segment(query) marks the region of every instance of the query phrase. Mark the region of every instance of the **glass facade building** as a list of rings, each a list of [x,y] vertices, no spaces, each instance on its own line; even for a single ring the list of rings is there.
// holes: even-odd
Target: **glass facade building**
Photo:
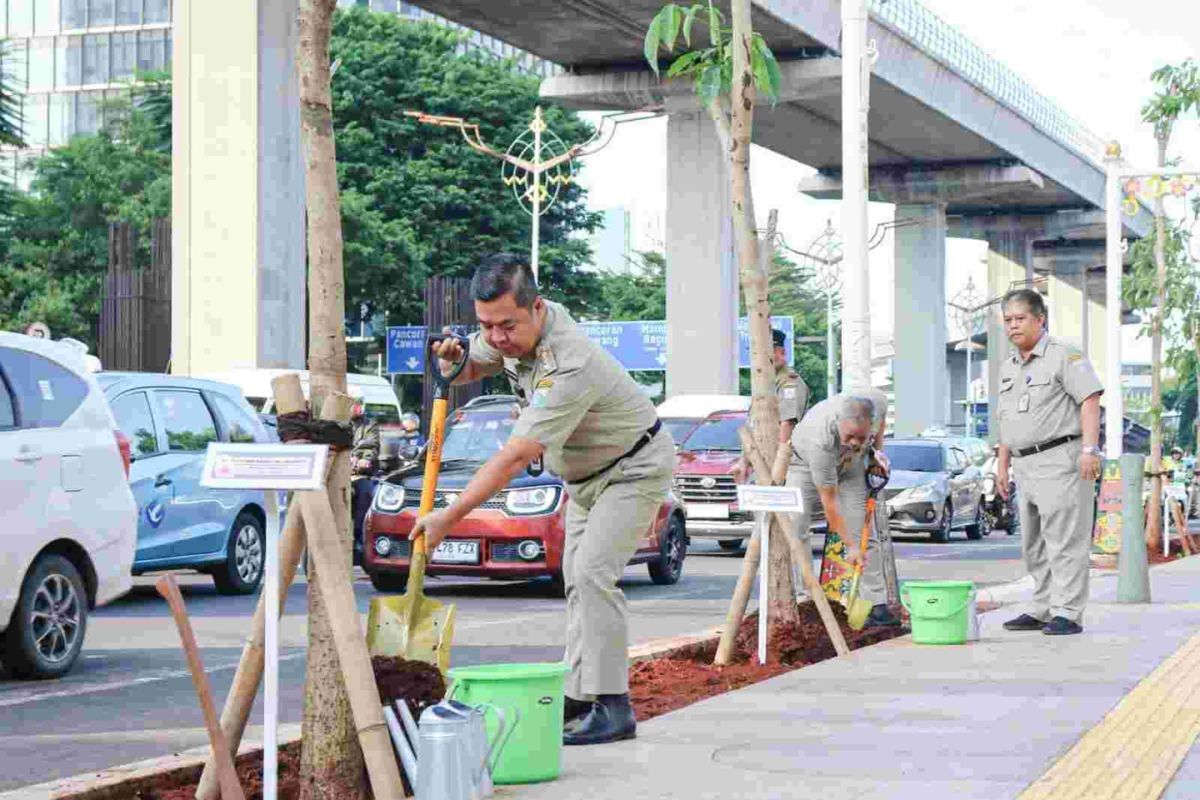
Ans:
[[[28,160],[46,149],[66,143],[72,135],[95,133],[103,123],[102,100],[119,93],[138,71],[170,70],[172,43],[172,0],[0,0],[0,39],[8,39],[8,53],[4,61],[18,91],[23,93],[22,108],[25,139],[29,149],[0,151],[0,175],[16,176],[22,159]],[[396,13],[410,19],[428,19],[468,33],[461,50],[476,50],[501,58],[511,58],[519,70],[536,75],[550,75],[556,67],[496,39],[467,29],[410,4],[391,0],[338,0],[340,6],[365,6],[380,12]]]

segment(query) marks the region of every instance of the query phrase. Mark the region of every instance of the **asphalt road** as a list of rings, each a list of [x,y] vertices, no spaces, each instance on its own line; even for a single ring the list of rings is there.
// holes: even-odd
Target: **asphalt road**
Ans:
[[[138,578],[133,593],[91,616],[83,657],[73,672],[58,681],[29,683],[0,678],[0,791],[190,749],[207,743],[203,724],[173,622],[150,577]],[[457,605],[458,619],[452,660],[455,665],[495,662],[557,660],[562,655],[563,601],[550,596],[548,582],[506,583],[459,579],[429,580],[428,593]],[[651,583],[644,567],[630,567],[623,584],[629,603],[632,643],[706,630],[720,624],[739,569],[740,555],[721,552],[712,541],[695,541],[679,584],[662,588]],[[897,539],[895,548],[901,580],[968,579],[984,586],[1022,578],[1019,537],[997,533],[973,543],[959,535],[942,546],[918,539]],[[231,683],[256,598],[218,596],[206,577],[188,576],[181,580],[205,667],[220,705]],[[300,722],[305,663],[305,588],[302,583],[292,588],[281,627],[281,723]],[[372,588],[363,576],[354,585],[359,607],[365,615]],[[261,706],[254,710],[248,736],[258,737]]]

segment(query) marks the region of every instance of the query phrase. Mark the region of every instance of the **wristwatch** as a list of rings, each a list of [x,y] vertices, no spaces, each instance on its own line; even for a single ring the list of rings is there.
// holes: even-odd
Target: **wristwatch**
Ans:
[[[1102,451],[1100,447],[1095,445],[1086,445],[1081,448],[1081,454],[1098,455],[1102,455]]]

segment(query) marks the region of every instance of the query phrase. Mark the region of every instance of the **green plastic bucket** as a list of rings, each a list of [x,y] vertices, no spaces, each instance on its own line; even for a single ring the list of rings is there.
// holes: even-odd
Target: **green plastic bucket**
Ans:
[[[514,784],[547,781],[557,778],[561,772],[564,701],[563,680],[570,668],[564,663],[512,663],[453,668],[447,673],[453,682],[447,696],[470,705],[485,703],[500,707],[512,729],[494,765],[492,776],[495,784]],[[489,739],[496,735],[499,721],[494,714],[487,714],[486,719]]]
[[[901,602],[910,613],[912,624],[912,637],[914,642],[922,644],[963,644],[967,639],[969,617],[968,608],[975,594],[974,583],[967,581],[936,581],[932,582],[909,582],[904,584],[901,593]]]

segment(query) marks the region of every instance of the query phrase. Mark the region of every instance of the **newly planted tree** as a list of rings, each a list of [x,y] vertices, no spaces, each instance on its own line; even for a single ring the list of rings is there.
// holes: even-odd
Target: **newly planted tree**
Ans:
[[[733,224],[742,292],[749,320],[751,359],[751,430],[754,442],[767,464],[773,464],[778,447],[779,411],[774,392],[768,288],[773,236],[758,236],[749,171],[753,118],[759,90],[773,102],[778,98],[782,72],[765,40],[751,28],[751,0],[731,0],[729,25],[721,12],[711,1],[706,4],[664,6],[650,23],[645,39],[644,54],[654,72],[659,74],[661,52],[674,56],[666,71],[666,78],[692,81],[698,101],[710,116],[726,157],[712,168],[727,170],[731,191]],[[796,622],[798,618],[786,533],[774,523],[770,527],[771,546],[769,615],[774,624]],[[725,634],[716,658],[719,663],[727,658],[747,601],[742,592],[736,594],[727,622]],[[693,31],[697,23],[707,30],[707,44],[693,49]],[[772,475],[757,473],[759,483],[771,483]],[[745,558],[751,559],[756,548],[750,547]]]
[[[1151,430],[1149,521],[1146,531],[1147,541],[1160,541],[1161,533],[1162,450],[1163,439],[1162,404],[1163,329],[1169,312],[1167,299],[1168,269],[1167,250],[1168,246],[1167,223],[1162,191],[1154,191],[1153,208],[1155,223],[1154,258],[1156,268],[1155,291],[1155,310],[1151,318],[1152,349]],[[1142,120],[1153,125],[1158,149],[1157,166],[1162,169],[1168,165],[1168,149],[1175,123],[1184,115],[1200,107],[1200,65],[1190,59],[1177,66],[1163,66],[1150,76],[1159,89],[1142,108]]]

